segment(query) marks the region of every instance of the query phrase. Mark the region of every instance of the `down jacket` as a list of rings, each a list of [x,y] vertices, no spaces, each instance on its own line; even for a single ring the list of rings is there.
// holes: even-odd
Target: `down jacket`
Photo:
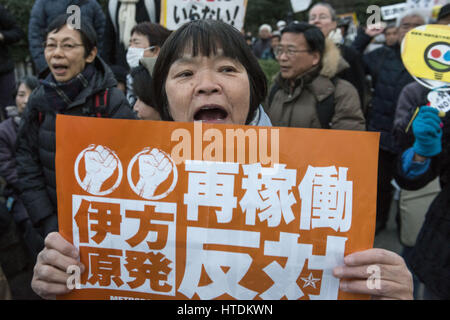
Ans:
[[[331,40],[327,40],[325,53],[322,59],[322,69],[314,68],[309,72],[299,77],[295,81],[295,86],[291,88],[289,81],[282,78],[280,73],[276,78],[275,81],[279,88],[274,95],[270,105],[268,100],[266,103],[267,112],[274,126],[279,126],[303,128],[321,128],[321,124],[318,117],[316,107],[317,103],[327,99],[330,95],[334,95],[335,108],[330,127],[331,129],[352,130],[365,130],[365,120],[360,105],[360,100],[357,92],[353,85],[346,81],[338,78],[335,85],[332,80],[340,72],[349,67],[347,63],[341,56],[339,50]]]
[[[47,64],[45,60],[43,43],[45,39],[46,32],[48,27],[53,20],[60,15],[67,13],[67,8],[72,5],[76,5],[80,7],[82,20],[83,18],[90,22],[97,34],[98,45],[97,47],[101,56],[103,53],[103,41],[106,22],[106,18],[100,5],[96,0],[36,0],[32,8],[29,23],[28,37],[30,53],[38,73],[42,72],[47,68]]]
[[[31,94],[19,128],[16,156],[17,160],[20,195],[34,225],[44,237],[50,232],[58,230],[57,219],[57,206],[55,164],[55,149],[56,145],[55,132],[56,111],[50,108],[47,102],[43,85],[39,85]],[[102,93],[108,88],[108,101],[102,117],[132,119],[136,118],[125,97],[121,91],[115,87],[117,83],[111,70],[101,58],[96,58],[94,64],[96,71],[89,82],[89,86],[82,90],[74,102],[61,112],[62,114],[78,116],[95,116],[94,100],[96,95]],[[69,139],[77,137],[66,137]]]
[[[371,75],[372,79],[373,93],[371,104],[368,113],[367,127],[369,131],[374,131],[381,132],[380,145],[381,149],[394,153],[400,152],[396,144],[395,139],[392,133],[393,125],[397,103],[401,92],[405,86],[413,81],[413,79],[403,64],[401,56],[400,44],[391,47],[384,46],[364,55],[363,62],[367,73]],[[367,35],[363,32],[359,33],[352,46],[362,53],[370,42],[372,38]]]

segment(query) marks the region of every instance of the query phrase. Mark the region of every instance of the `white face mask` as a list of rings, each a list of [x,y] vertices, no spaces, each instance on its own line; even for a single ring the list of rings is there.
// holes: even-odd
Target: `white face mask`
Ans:
[[[134,68],[138,66],[139,64],[139,60],[144,57],[144,53],[146,50],[150,50],[154,48],[153,45],[152,47],[144,48],[129,47],[126,57],[128,65],[131,67],[129,68]]]

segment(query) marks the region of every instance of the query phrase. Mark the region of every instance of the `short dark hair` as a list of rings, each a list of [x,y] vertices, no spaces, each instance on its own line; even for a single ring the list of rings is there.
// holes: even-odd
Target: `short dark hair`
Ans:
[[[13,93],[13,97],[15,97],[17,95],[20,85],[23,84],[32,91],[39,86],[40,83],[38,78],[32,75],[28,75],[20,78],[16,83],[15,89]]]
[[[170,115],[168,108],[168,101],[165,89],[165,85],[168,73],[171,66],[175,61],[182,57],[183,53],[188,49],[192,50],[192,56],[209,56],[217,54],[220,48],[223,52],[224,56],[236,60],[243,65],[247,72],[249,78],[250,88],[250,104],[249,112],[246,123],[250,122],[259,106],[264,100],[267,94],[267,79],[258,62],[245,40],[244,36],[235,28],[223,22],[215,20],[196,20],[187,23],[171,34],[162,47],[154,68],[152,85],[155,101],[155,107],[159,112],[163,120],[173,120]]]
[[[132,88],[135,95],[142,101],[147,105],[153,107],[155,104],[151,90],[149,88],[152,82],[152,77],[148,71],[144,66],[140,65],[132,69],[131,70],[130,74],[133,80]]]
[[[89,55],[94,48],[97,47],[97,35],[95,30],[89,22],[85,19],[80,19],[80,28],[73,29],[76,30],[80,33],[83,46],[85,50],[85,59]],[[67,14],[63,14],[56,17],[49,25],[47,29],[45,38],[47,39],[48,35],[52,32],[58,33],[62,28],[68,24],[69,19],[71,16]]]
[[[137,33],[146,36],[149,42],[152,46],[156,45],[161,47],[170,35],[171,31],[160,25],[155,23],[147,22],[141,22],[133,27],[130,34]]]
[[[281,34],[290,33],[303,34],[305,38],[310,50],[314,52],[319,52],[322,58],[325,51],[325,37],[322,32],[319,28],[313,25],[309,24],[305,22],[301,22],[299,23],[291,23],[282,30]]]

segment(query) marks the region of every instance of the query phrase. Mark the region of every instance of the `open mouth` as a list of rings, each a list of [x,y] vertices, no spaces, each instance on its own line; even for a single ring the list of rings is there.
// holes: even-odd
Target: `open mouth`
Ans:
[[[217,122],[223,121],[228,117],[228,113],[223,107],[215,105],[207,105],[209,106],[204,106],[197,110],[194,115],[194,121]]]
[[[53,71],[58,74],[62,74],[66,72],[68,68],[68,66],[60,64],[53,64],[52,67]]]

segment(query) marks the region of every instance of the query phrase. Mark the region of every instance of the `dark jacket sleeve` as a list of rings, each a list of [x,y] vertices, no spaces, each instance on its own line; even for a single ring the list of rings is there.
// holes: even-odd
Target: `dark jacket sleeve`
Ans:
[[[397,143],[402,150],[404,150],[410,147],[414,141],[414,137],[412,133],[412,128],[410,127],[408,132],[405,131],[413,115],[416,108],[420,106],[421,102],[421,94],[423,91],[417,83],[413,83],[406,86],[402,91],[399,97],[396,109],[393,127],[393,133]]]
[[[98,43],[98,50],[101,56],[103,57],[104,47],[104,39],[106,23],[106,18],[102,8],[97,1],[92,1],[92,4],[94,13],[93,18],[94,16],[93,26],[96,31],[97,35]]]
[[[396,169],[394,172],[394,178],[397,183],[402,189],[411,190],[417,190],[422,188],[439,176],[440,168],[441,165],[440,156],[435,157],[431,159],[431,163],[429,169],[423,174],[412,179],[405,176],[402,167],[402,156],[401,158],[402,153],[400,153],[398,157],[396,165]]]
[[[103,48],[103,52],[101,56],[105,62],[109,65],[111,65],[115,64],[114,58],[115,56],[115,46],[116,40],[115,31],[113,23],[111,19],[115,19],[115,17],[111,17],[109,13],[109,10],[107,8],[106,14],[106,18],[104,35]]]
[[[36,0],[32,8],[29,23],[28,36],[29,46],[29,50],[34,63],[38,73],[40,73],[47,68],[47,64],[45,60],[44,53],[44,49],[43,45],[46,26],[46,20],[44,4],[45,1],[41,0]]]
[[[8,128],[9,125],[14,126],[14,123],[11,122],[11,120],[6,120],[0,124],[0,176],[4,178],[8,186],[13,187],[17,186],[17,176],[15,156],[14,150],[15,148],[15,141],[11,140],[15,137],[12,137],[10,132],[12,128]]]
[[[365,50],[370,43],[372,39],[372,38],[365,33],[364,29],[360,28],[359,28],[357,32],[357,35],[351,46],[354,49],[362,55],[363,55]]]
[[[365,108],[364,101],[365,103],[366,89],[365,70],[362,59],[362,55],[354,49],[350,47],[346,46],[342,46],[341,50],[343,58],[349,63],[350,67],[337,75],[341,78],[350,82],[356,89],[360,98],[361,105]]]
[[[3,44],[9,45],[15,43],[19,41],[24,37],[24,33],[22,29],[18,26],[14,17],[10,14],[8,12],[4,7],[0,5],[0,32],[4,36]]]
[[[46,189],[46,183],[39,155],[39,144],[38,140],[39,130],[39,125],[38,113],[33,106],[33,98],[34,94],[31,94],[29,101],[20,125],[17,139],[16,152],[18,183],[21,198],[35,227],[39,228],[43,238],[48,234],[49,230],[54,230],[57,222],[57,214]]]
[[[130,106],[123,92],[116,88],[111,88],[110,90],[109,97],[110,101],[109,106],[109,113],[111,118],[122,119],[137,119],[136,115]]]

